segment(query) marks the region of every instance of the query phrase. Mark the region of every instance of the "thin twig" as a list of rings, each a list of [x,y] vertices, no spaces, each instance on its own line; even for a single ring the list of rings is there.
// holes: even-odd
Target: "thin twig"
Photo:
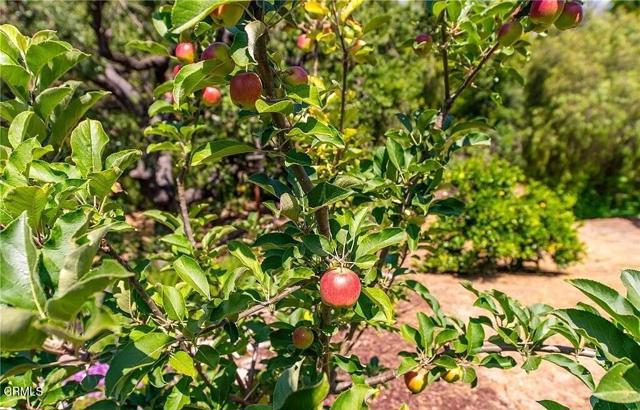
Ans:
[[[196,247],[196,243],[190,221],[189,213],[186,198],[184,181],[189,167],[189,156],[187,155],[176,179],[177,195],[182,221],[183,221],[184,231],[188,239],[194,248]]]
[[[579,350],[574,349],[573,347],[557,345],[544,345],[533,350],[536,352],[549,353],[559,353],[569,355],[575,355],[590,358],[596,358],[596,352],[592,349],[587,348]],[[388,370],[378,375],[371,377],[365,379],[365,383],[370,386],[374,386],[388,382],[396,378],[397,376],[396,370]],[[513,351],[519,351],[518,347],[510,345],[501,345],[485,344],[478,353],[497,353]],[[334,393],[339,393],[350,388],[352,384],[351,380],[337,383],[332,391]]]

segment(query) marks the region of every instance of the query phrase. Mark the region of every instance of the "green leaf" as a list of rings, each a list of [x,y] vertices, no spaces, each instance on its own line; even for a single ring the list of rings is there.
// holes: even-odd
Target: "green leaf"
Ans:
[[[391,16],[387,14],[379,15],[374,17],[366,23],[363,29],[363,35],[371,32],[381,27],[386,27],[391,20]]]
[[[345,199],[350,196],[353,192],[327,182],[321,182],[314,186],[307,194],[309,206],[312,208],[318,208],[330,205],[341,200]]]
[[[386,318],[388,323],[393,323],[394,319],[394,314],[393,305],[389,297],[382,289],[371,287],[362,288],[362,292],[375,304],[382,310]]]
[[[79,62],[84,59],[89,57],[89,54],[83,53],[76,49],[69,49],[68,51],[53,58],[47,64],[41,68],[38,81],[38,89],[42,91],[59,78]]]
[[[300,370],[303,361],[301,361],[288,368],[281,374],[276,383],[273,394],[273,410],[280,410],[284,405],[286,400],[292,393],[296,391],[298,383]]]
[[[190,396],[189,385],[189,378],[183,378],[172,388],[171,392],[168,396],[163,406],[163,410],[179,410],[191,402]]]
[[[547,354],[543,356],[543,359],[555,364],[558,366],[563,368],[581,380],[589,389],[593,390],[595,386],[592,375],[587,368],[573,360],[569,357],[561,354]]]
[[[613,324],[605,319],[593,313],[587,311],[575,309],[562,309],[555,312],[557,315],[567,322],[573,327],[581,329],[581,333],[589,339],[597,342],[599,347],[607,354],[620,359],[627,358],[640,367],[640,345],[633,339]]]
[[[142,40],[136,39],[128,42],[124,47],[130,50],[136,50],[145,52],[153,55],[164,56],[168,56],[170,55],[167,47],[157,42],[149,40]]]
[[[573,279],[568,281],[597,304],[623,326],[633,336],[640,339],[640,312],[626,299],[613,289],[603,284],[593,280],[585,279]]]
[[[33,311],[5,306],[0,306],[0,352],[17,351],[22,351],[39,348],[47,337],[46,333],[39,329],[36,325],[38,321],[38,317],[37,313]],[[2,372],[5,373],[5,363],[2,364]],[[6,358],[3,357],[3,363]],[[4,287],[4,279],[2,285]]]
[[[206,277],[199,265],[193,258],[183,255],[173,263],[173,267],[182,280],[186,282],[195,290],[208,300],[211,299],[209,285]]]
[[[9,222],[23,213],[26,212],[28,216],[28,221],[31,226],[35,228],[39,227],[41,217],[48,200],[51,189],[51,185],[46,185],[42,187],[34,186],[21,186],[9,189],[1,200],[0,198],[0,221],[5,224]]]
[[[241,0],[176,0],[173,6],[171,14],[171,21],[174,26],[172,32],[178,34],[193,27],[199,22],[206,18],[218,5],[243,1]]]
[[[245,244],[241,242],[237,241],[231,241],[228,245],[229,252],[240,261],[241,264],[247,268],[254,274],[259,283],[264,283],[265,277],[260,264],[250,248]]]
[[[121,172],[125,170],[138,160],[141,157],[142,153],[140,150],[134,149],[128,149],[126,150],[118,151],[109,155],[105,160],[105,169],[113,168],[114,167],[118,168]]]
[[[436,214],[447,216],[453,216],[460,215],[464,209],[465,203],[455,198],[445,198],[447,199],[437,200],[432,202],[429,208],[431,213]]]
[[[626,269],[622,271],[621,278],[622,281],[627,290],[627,299],[634,305],[636,309],[640,310],[640,271],[631,269]]]
[[[102,155],[105,147],[109,140],[100,122],[93,120],[85,120],[76,127],[71,134],[70,142],[72,151],[71,157],[83,176],[86,177],[89,173],[102,171]]]
[[[547,410],[570,410],[569,408],[561,404],[551,400],[539,400],[541,401],[536,401]]]
[[[110,363],[110,367],[105,378],[105,385],[107,396],[119,396],[127,380],[126,376],[135,370],[150,365],[158,359],[166,346],[175,340],[167,334],[158,332],[153,332],[142,336],[126,345],[126,346],[115,354]]]
[[[293,111],[293,102],[290,100],[284,100],[276,102],[271,104],[261,99],[256,101],[255,106],[256,110],[260,113],[281,113],[288,114]]]
[[[27,50],[25,59],[27,68],[36,76],[39,74],[41,69],[56,57],[67,52],[72,49],[71,45],[65,42],[52,40],[50,41],[45,41],[38,44],[31,44]]]
[[[193,151],[191,165],[195,166],[203,164],[207,164],[214,163],[227,156],[247,153],[256,151],[256,148],[242,142],[230,139],[222,139],[206,143],[199,146]]]
[[[42,314],[45,301],[45,296],[40,282],[37,268],[38,260],[38,253],[32,239],[32,232],[27,222],[27,214],[23,213],[20,217],[8,225],[0,233],[0,268],[0,303],[30,310],[39,310]]]
[[[106,225],[95,229],[77,239],[77,243],[79,246],[65,256],[62,268],[59,275],[58,288],[56,294],[63,294],[74,286],[90,269],[99,246],[102,239],[112,226]]]
[[[313,385],[301,387],[299,385],[297,390],[287,398],[281,409],[286,410],[315,409],[318,408],[327,396],[329,392],[330,388],[326,374],[322,374],[322,379]],[[273,410],[276,410],[275,405]]]
[[[35,112],[44,120],[47,120],[56,107],[73,92],[73,88],[65,85],[63,86],[46,89],[36,97],[34,108]]]
[[[362,409],[367,397],[376,390],[365,384],[354,384],[351,388],[341,393],[331,407],[331,410],[357,410]]]
[[[245,26],[245,31],[247,35],[247,49],[252,59],[256,61],[255,53],[255,49],[257,41],[264,33],[266,29],[266,25],[260,20],[252,21]]]
[[[310,118],[305,122],[298,122],[287,135],[288,137],[307,136],[317,139],[318,141],[332,145],[338,148],[344,148],[344,142],[341,137],[339,132],[334,128],[323,123],[314,118]]]
[[[185,301],[180,291],[174,287],[162,285],[162,294],[163,306],[167,314],[170,319],[180,321],[184,319],[186,311]]]
[[[82,276],[81,280],[75,283],[63,292],[58,293],[53,297],[47,301],[46,310],[48,316],[58,319],[66,321],[73,319],[87,300],[94,294],[103,290],[118,280],[132,276],[131,272],[127,271],[124,267],[114,260],[105,259],[99,267],[90,271]]]
[[[180,107],[192,93],[208,86],[224,83],[224,76],[233,70],[234,65],[228,61],[216,59],[209,59],[184,66],[183,66],[176,76],[173,82],[173,87],[174,107]]]
[[[375,254],[382,249],[388,247],[396,245],[402,242],[406,237],[405,231],[401,228],[388,228],[379,232],[361,237],[356,252],[356,260],[357,260],[366,255],[370,255]]]
[[[185,351],[179,351],[172,354],[168,362],[169,366],[170,366],[179,373],[193,378],[194,380],[197,376],[197,372],[193,360]]]
[[[89,183],[89,190],[91,194],[96,196],[101,199],[105,197],[110,193],[113,186],[121,174],[120,170],[116,168],[113,168],[102,171],[89,173],[87,176]]]
[[[443,326],[447,323],[438,300],[431,293],[424,285],[414,280],[408,280],[404,282],[408,288],[412,290],[422,297],[422,299],[426,301],[431,308],[435,315],[438,320],[439,325]]]
[[[401,144],[396,141],[392,138],[388,137],[386,141],[386,147],[389,158],[398,171],[403,172],[405,164],[404,155],[404,150]]]
[[[479,320],[475,319],[470,319],[469,323],[466,330],[465,336],[468,342],[467,349],[467,355],[472,356],[478,353],[482,347],[484,343],[485,334],[484,329],[482,324]]]
[[[597,398],[615,403],[635,403],[640,402],[640,368],[633,364],[618,363],[611,367],[601,379],[593,394]]]
[[[14,95],[20,99],[24,103],[29,103],[29,84],[31,77],[29,73],[25,69],[18,65],[14,64],[0,64],[0,80],[6,84]]]
[[[110,93],[102,91],[92,91],[78,97],[74,97],[56,119],[51,129],[51,134],[49,142],[56,149],[60,147],[70,133],[76,126],[87,111],[97,103],[101,99]]]
[[[47,137],[47,130],[45,125],[41,119],[32,111],[23,111],[17,115],[11,123],[8,132],[8,139],[12,147],[17,147],[22,142],[31,138],[35,138],[41,142]]]

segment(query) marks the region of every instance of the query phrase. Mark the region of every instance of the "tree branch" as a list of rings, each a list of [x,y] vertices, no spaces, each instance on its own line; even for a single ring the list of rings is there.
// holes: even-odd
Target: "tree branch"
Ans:
[[[262,81],[266,96],[272,100],[277,98],[277,93],[273,73],[268,61],[267,46],[269,39],[268,29],[256,40],[255,51],[255,57],[258,64],[258,73]],[[326,206],[318,209],[315,213],[316,220],[319,232],[328,238],[331,238],[328,210]],[[297,163],[290,166],[292,171],[305,193],[308,193],[314,186],[303,167]],[[279,130],[279,137],[281,131],[291,127],[283,114],[274,112],[271,116],[274,123]],[[283,141],[279,144],[285,152],[290,148],[288,141]]]
[[[595,350],[587,348],[579,350],[574,349],[573,347],[557,345],[544,345],[534,350],[535,352],[548,353],[559,353],[569,355],[575,355],[590,358],[595,358],[596,354]],[[365,379],[365,383],[370,386],[374,386],[388,382],[398,377],[395,370],[392,369],[375,376],[370,377]],[[501,345],[485,344],[481,349],[479,353],[490,353],[513,352],[520,351],[516,346],[508,345]],[[352,385],[351,380],[337,383],[332,391],[335,394],[349,389]]]
[[[187,203],[184,181],[188,170],[189,158],[188,154],[176,178],[177,198],[184,227],[184,231],[188,239],[194,248],[196,247],[196,243],[191,225]]]
[[[98,44],[98,54],[107,59],[120,64],[127,68],[139,71],[152,69],[161,66],[166,66],[168,63],[168,58],[164,57],[156,56],[149,57],[142,59],[133,58],[117,52],[112,52],[109,43],[110,39],[109,30],[103,26],[103,10],[106,0],[95,0],[89,2],[89,10],[92,17],[91,25],[96,36]]]

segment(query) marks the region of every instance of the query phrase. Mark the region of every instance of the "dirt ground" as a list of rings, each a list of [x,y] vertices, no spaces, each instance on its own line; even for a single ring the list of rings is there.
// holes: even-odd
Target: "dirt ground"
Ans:
[[[411,410],[536,410],[543,409],[536,401],[546,399],[555,400],[575,410],[588,408],[589,391],[577,378],[549,363],[544,362],[536,372],[527,375],[520,367],[505,371],[494,369],[478,369],[479,384],[474,390],[466,386],[437,383],[418,395],[412,397],[399,378],[388,385],[370,406],[374,410],[397,410],[405,402]],[[601,281],[615,288],[621,288],[619,277],[622,268],[640,268],[640,221],[615,218],[585,221],[579,229],[581,240],[586,244],[586,254],[583,261],[561,272],[551,263],[542,264],[542,273],[512,273],[471,279],[476,287],[482,289],[496,288],[528,304],[542,302],[558,307],[568,307],[586,299],[581,294],[564,281],[569,278],[583,277]],[[463,317],[479,314],[472,306],[473,296],[458,285],[461,278],[450,275],[434,274],[418,274],[415,278],[425,284],[438,299],[446,312]],[[383,337],[372,330],[365,333],[354,351],[364,361],[376,355],[383,364],[398,365],[398,352],[407,346],[398,335]],[[410,301],[400,304],[398,322],[416,324],[415,314],[422,309],[426,309],[426,304],[417,296]],[[592,371],[597,380],[603,372],[584,358],[583,363]]]

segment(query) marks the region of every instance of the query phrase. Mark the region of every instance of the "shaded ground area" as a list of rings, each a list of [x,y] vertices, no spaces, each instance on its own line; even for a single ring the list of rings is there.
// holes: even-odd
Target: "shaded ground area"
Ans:
[[[492,369],[478,369],[479,383],[477,388],[471,389],[467,386],[436,383],[419,395],[411,396],[400,379],[383,389],[380,397],[369,406],[374,410],[397,410],[404,402],[413,410],[536,410],[543,409],[535,401],[545,399],[557,400],[575,410],[588,408],[589,391],[578,379],[551,364],[544,363],[537,371],[528,375],[519,368],[503,371]],[[579,229],[581,240],[587,245],[584,261],[559,274],[553,265],[545,263],[541,267],[545,272],[536,274],[528,273],[502,274],[490,277],[470,278],[479,289],[496,288],[528,304],[542,302],[558,307],[568,307],[585,298],[564,281],[569,278],[583,277],[601,281],[615,288],[621,288],[619,277],[621,268],[640,267],[640,225],[637,220],[612,218],[586,221]],[[414,276],[427,286],[440,301],[445,311],[462,317],[479,314],[472,306],[473,296],[458,285],[461,278],[450,275],[434,274],[422,274]],[[398,365],[397,352],[407,346],[399,336],[379,335],[374,331],[367,331],[354,351],[364,361],[374,355],[379,357],[381,364]],[[414,297],[411,301],[400,304],[398,322],[415,324],[417,311],[428,308],[419,297]],[[601,374],[600,369],[584,358],[583,362],[599,380]]]

